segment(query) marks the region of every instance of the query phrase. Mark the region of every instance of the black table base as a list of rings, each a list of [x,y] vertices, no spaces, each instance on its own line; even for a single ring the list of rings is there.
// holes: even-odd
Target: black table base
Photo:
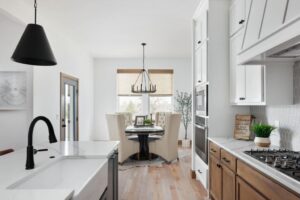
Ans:
[[[148,134],[142,135],[143,134],[139,135],[138,136],[140,146],[139,148],[140,152],[131,156],[131,159],[138,160],[149,160],[157,158],[158,156],[154,154],[149,152],[149,143],[148,138],[149,140]]]

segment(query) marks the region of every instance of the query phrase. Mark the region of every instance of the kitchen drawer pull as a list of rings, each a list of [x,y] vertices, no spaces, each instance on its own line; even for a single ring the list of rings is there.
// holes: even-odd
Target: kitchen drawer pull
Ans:
[[[216,167],[221,168],[221,165],[219,164],[216,165],[218,166]]]
[[[202,42],[200,41],[196,42],[199,44]]]
[[[230,159],[229,161],[228,159],[224,157],[222,158],[226,163],[230,163]]]
[[[245,100],[247,98],[243,97],[240,97],[239,100]]]
[[[215,153],[218,152],[212,148],[210,150]]]
[[[246,21],[242,19],[242,20],[239,21],[239,24],[242,24]]]

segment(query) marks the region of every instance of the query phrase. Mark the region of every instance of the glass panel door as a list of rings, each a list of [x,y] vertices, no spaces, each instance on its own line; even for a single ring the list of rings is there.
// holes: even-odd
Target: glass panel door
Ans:
[[[61,141],[78,141],[78,79],[69,76],[62,73],[61,78]]]

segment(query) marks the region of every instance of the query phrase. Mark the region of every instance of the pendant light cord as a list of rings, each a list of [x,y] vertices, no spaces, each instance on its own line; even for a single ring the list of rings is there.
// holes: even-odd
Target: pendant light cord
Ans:
[[[34,6],[35,14],[34,19],[34,23],[37,24],[37,2],[38,1],[34,0]]]

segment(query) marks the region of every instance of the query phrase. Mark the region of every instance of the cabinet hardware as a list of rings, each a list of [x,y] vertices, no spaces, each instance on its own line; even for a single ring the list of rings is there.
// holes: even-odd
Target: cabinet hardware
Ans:
[[[199,169],[198,171],[197,169],[198,173],[202,174],[202,173]]]
[[[201,83],[201,80],[198,80],[198,83]]]
[[[230,163],[230,159],[229,161],[228,159],[224,157],[222,158],[226,163]]]
[[[216,167],[221,168],[221,165],[219,164],[216,165],[218,166]]]
[[[239,21],[239,24],[242,24],[246,21],[242,19],[242,20]]]
[[[243,97],[240,97],[239,100],[245,100],[247,98]]]
[[[211,151],[215,153],[216,153],[216,150],[215,150],[211,148]]]
[[[196,42],[199,44],[202,42],[200,41]]]
[[[64,124],[61,126],[64,128],[67,126]]]

